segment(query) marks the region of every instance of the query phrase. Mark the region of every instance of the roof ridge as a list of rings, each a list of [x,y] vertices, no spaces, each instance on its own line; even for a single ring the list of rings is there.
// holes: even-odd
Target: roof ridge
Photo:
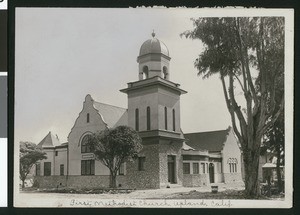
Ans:
[[[113,107],[120,108],[120,109],[129,110],[126,108],[120,107],[118,106],[105,103],[96,101],[94,100],[95,103],[101,104]]]
[[[229,129],[224,129],[220,130],[216,130],[210,131],[199,132],[185,133],[184,134],[184,135],[189,134],[195,134],[208,133],[219,132],[223,131],[227,131]]]

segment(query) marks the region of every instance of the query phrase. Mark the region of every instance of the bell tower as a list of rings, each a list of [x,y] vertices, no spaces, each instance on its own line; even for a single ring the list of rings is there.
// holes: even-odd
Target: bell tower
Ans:
[[[139,80],[141,80],[154,77],[154,76],[158,76],[164,79],[169,80],[170,76],[170,71],[169,64],[170,62],[169,51],[166,45],[155,37],[155,33],[153,31],[152,36],[152,38],[145,41],[142,45],[140,49],[139,56],[137,57],[137,61],[139,65]]]
[[[134,173],[133,177],[138,177],[139,180],[135,180],[135,183],[148,184],[147,186],[153,188],[158,188],[164,186],[169,183],[173,183],[182,184],[182,166],[180,162],[182,162],[181,150],[184,139],[181,129],[180,120],[180,96],[188,92],[181,89],[179,84],[175,83],[170,80],[170,60],[169,51],[166,45],[155,37],[155,33],[153,31],[152,38],[145,41],[142,45],[137,60],[139,68],[138,73],[138,81],[127,83],[128,87],[119,91],[126,93],[128,97],[128,125],[138,131],[143,143],[143,149],[139,156],[141,156],[145,162],[145,172],[141,172],[137,171],[137,167],[132,166],[128,166],[128,174]]]

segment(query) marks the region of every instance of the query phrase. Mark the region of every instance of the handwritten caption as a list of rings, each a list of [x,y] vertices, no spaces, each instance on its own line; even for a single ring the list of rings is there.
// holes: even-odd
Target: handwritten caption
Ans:
[[[178,208],[187,207],[201,207],[205,208],[205,207],[209,208],[213,207],[214,208],[229,208],[233,206],[231,200],[206,200],[202,199],[196,200],[195,199],[191,200],[186,199],[180,200],[169,199],[153,200],[132,200],[134,199],[126,200],[116,200],[118,199],[110,200],[84,200],[72,199],[69,204],[69,206],[76,207],[174,207]]]

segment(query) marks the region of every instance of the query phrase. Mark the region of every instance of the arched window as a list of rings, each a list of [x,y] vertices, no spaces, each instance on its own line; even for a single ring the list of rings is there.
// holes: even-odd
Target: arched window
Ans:
[[[163,78],[166,79],[167,79],[168,71],[167,72],[167,68],[165,65],[163,68]]]
[[[88,144],[91,139],[91,135],[86,135],[82,138],[81,145],[81,153],[90,153],[91,151],[90,146]]]
[[[151,128],[151,123],[150,112],[150,108],[148,105],[147,110],[147,130],[150,130]]]
[[[139,131],[139,110],[137,107],[135,110],[135,130],[138,131]]]
[[[165,122],[165,130],[169,129],[168,128],[167,115],[167,107],[164,108]]]
[[[236,158],[229,158],[227,162],[229,166],[229,172],[232,173],[237,172],[237,164],[238,162]]]
[[[87,114],[87,123],[91,122],[90,121],[90,116],[88,112]]]
[[[173,131],[177,130],[176,129],[175,124],[175,109],[172,110],[173,126]]]
[[[143,69],[143,79],[145,79],[149,78],[149,71],[148,66],[144,66]]]

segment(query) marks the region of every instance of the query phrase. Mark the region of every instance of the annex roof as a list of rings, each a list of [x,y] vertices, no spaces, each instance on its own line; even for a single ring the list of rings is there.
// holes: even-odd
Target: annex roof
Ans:
[[[111,128],[121,125],[127,125],[128,114],[127,109],[111,105],[98,102],[94,101],[94,108],[98,110],[99,114],[101,115],[103,120],[107,125],[107,126]]]
[[[184,134],[184,136],[186,140],[186,144],[196,150],[207,150],[211,152],[222,151],[223,147],[223,145],[226,141],[229,130],[220,130],[216,131],[200,132],[194,133],[190,133]]]
[[[55,147],[61,145],[61,144],[57,136],[56,134],[56,136],[51,133],[51,131],[49,131],[49,132],[40,142],[37,146],[40,147],[44,148],[47,147]]]

